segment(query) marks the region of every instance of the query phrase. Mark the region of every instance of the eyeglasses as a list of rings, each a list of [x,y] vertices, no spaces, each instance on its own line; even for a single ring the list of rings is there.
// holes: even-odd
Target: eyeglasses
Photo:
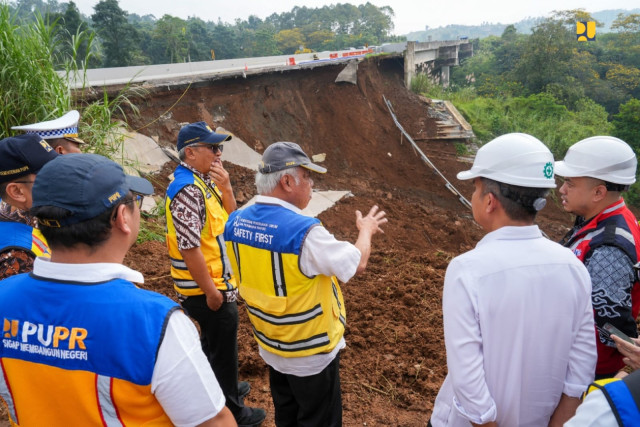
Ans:
[[[36,181],[34,180],[30,180],[28,181],[13,181],[13,183],[19,183],[32,184]]]
[[[132,192],[133,197],[123,201],[121,204],[130,204],[134,203],[138,206],[139,210],[141,210],[144,197],[145,196],[135,193]],[[114,208],[114,213],[112,219],[112,221],[116,219],[117,217],[117,208],[118,207]]]
[[[224,148],[222,144],[199,144],[195,145],[192,145],[192,147],[202,147],[210,149],[215,155],[218,151],[222,153]]]
[[[142,207],[144,196],[141,195],[136,193],[133,193],[134,198],[130,201],[135,202],[139,209],[143,208]]]

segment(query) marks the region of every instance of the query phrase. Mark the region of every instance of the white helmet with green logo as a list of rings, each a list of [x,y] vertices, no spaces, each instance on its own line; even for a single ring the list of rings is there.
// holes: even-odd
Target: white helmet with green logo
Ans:
[[[635,183],[637,162],[636,156],[632,148],[622,140],[611,136],[594,136],[580,141],[571,146],[568,150],[563,161],[559,161],[555,163],[557,174],[563,177],[591,177],[615,184],[628,185]]]
[[[457,179],[464,180],[480,177],[488,178],[501,183],[523,187],[538,188],[555,188],[553,155],[544,143],[530,135],[522,133],[510,133],[498,137],[483,145],[478,151],[471,169],[457,174]]]

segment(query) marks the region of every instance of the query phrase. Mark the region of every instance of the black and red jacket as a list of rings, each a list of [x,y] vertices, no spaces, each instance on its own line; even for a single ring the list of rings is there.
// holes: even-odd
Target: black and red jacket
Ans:
[[[577,231],[572,230],[561,243],[572,250],[577,257],[583,262],[589,259],[595,249],[601,246],[615,246],[624,252],[629,258],[634,266],[640,258],[640,228],[634,214],[627,208],[623,199],[621,198],[591,219],[582,223]],[[623,356],[613,347],[609,347],[601,342],[596,327],[596,338],[598,357],[596,368],[596,374],[607,374],[615,372],[624,367]],[[637,337],[637,329],[635,321],[640,311],[640,285],[637,275],[634,275],[635,281],[631,288],[631,311],[632,321],[626,323],[633,325],[628,328],[619,328],[632,337]],[[598,323],[597,327],[603,327]]]

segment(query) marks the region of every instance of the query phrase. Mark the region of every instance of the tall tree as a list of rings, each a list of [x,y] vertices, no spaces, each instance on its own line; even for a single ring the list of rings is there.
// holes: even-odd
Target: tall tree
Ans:
[[[282,53],[278,48],[275,38],[276,32],[274,26],[267,24],[262,24],[259,29],[256,30],[255,35],[255,45],[254,52],[260,56],[270,56],[281,55]]]
[[[76,62],[79,67],[87,57],[88,53],[88,41],[86,37],[81,41],[79,39],[81,33],[86,32],[88,33],[92,31],[87,23],[83,20],[78,8],[74,2],[70,1],[68,4],[66,9],[59,24],[64,31],[61,35],[62,39],[65,41],[63,49],[66,54],[72,55],[72,52],[75,48]],[[78,45],[74,47],[77,41]]]
[[[213,30],[212,39],[212,49],[214,50],[216,59],[226,59],[235,58],[240,56],[240,44],[234,27],[219,20]]]
[[[622,139],[631,145],[636,151],[636,153],[640,152],[640,100],[632,98],[626,103],[620,106],[620,112],[614,116],[613,122],[614,126],[614,135]]]
[[[135,28],[127,22],[127,13],[119,7],[118,0],[102,0],[94,6],[94,13],[91,17],[95,28],[102,43],[103,53],[103,66],[108,67],[113,67],[133,65],[133,60],[139,38],[138,33]]]
[[[575,42],[575,34],[571,33],[561,21],[549,19],[542,22],[536,26],[524,45],[524,52],[514,70],[514,78],[522,83],[529,93],[538,93],[543,91],[549,83],[563,83],[565,78],[568,74],[570,64],[572,59]]]
[[[169,15],[164,15],[156,24],[154,32],[154,36],[164,47],[166,56],[169,63],[188,62],[188,54],[189,42],[186,31],[186,22],[180,18]]]
[[[283,30],[279,32],[275,35],[275,39],[277,43],[278,48],[285,54],[291,54],[305,45],[305,40],[301,30],[297,28],[290,30]]]

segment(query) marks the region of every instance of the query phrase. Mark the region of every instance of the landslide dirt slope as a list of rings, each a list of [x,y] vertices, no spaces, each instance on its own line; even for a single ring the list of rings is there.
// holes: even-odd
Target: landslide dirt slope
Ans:
[[[435,396],[446,373],[441,312],[441,295],[444,272],[451,258],[472,248],[484,233],[473,221],[471,214],[443,185],[442,179],[429,170],[396,128],[381,97],[385,95],[391,102],[399,120],[413,138],[422,140],[435,134],[435,124],[427,115],[427,105],[418,97],[404,89],[402,59],[373,59],[359,64],[357,85],[333,83],[342,66],[334,66],[211,82],[207,85],[191,86],[181,99],[184,90],[156,90],[140,107],[141,117],[129,120],[131,127],[151,136],[158,136],[161,145],[174,145],[180,122],[204,121],[231,131],[261,152],[270,144],[281,140],[298,142],[308,154],[326,153],[327,175],[314,177],[317,189],[349,190],[354,194],[320,215],[320,219],[338,238],[354,241],[357,235],[354,210],[366,212],[375,203],[386,211],[389,221],[384,234],[375,236],[367,272],[343,285],[347,309],[346,350],[342,352],[341,373],[345,425],[389,426],[426,426]],[[273,426],[273,409],[269,393],[267,368],[258,355],[245,312],[241,309],[239,335],[240,378],[251,382],[253,389],[247,399],[250,405],[265,407],[269,413],[265,426]],[[173,297],[166,250],[160,242],[150,242],[134,247],[126,259],[127,264],[143,272],[148,281],[145,286]],[[457,160],[452,142],[420,142],[423,150],[451,182],[470,199],[472,185],[455,180],[455,173],[470,166]],[[252,171],[226,163],[240,204],[255,194]],[[561,235],[571,220],[552,203],[540,218],[541,227],[554,239]],[[154,178],[157,192],[163,193],[174,164],[168,164],[164,172]]]

